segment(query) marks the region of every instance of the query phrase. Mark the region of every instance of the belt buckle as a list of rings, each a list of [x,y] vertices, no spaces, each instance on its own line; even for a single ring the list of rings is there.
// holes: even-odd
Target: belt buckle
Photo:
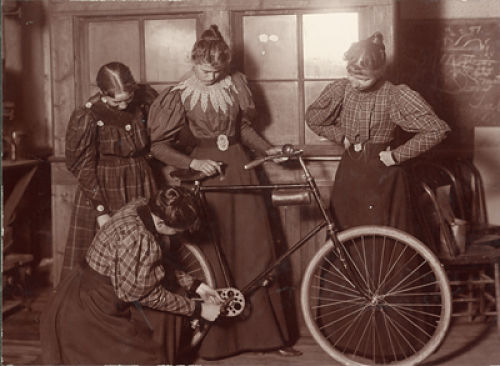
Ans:
[[[216,141],[218,149],[221,151],[225,151],[228,149],[229,145],[229,141],[228,136],[225,135],[225,134],[221,134],[217,136],[217,141]]]
[[[354,144],[354,150],[355,152],[359,152],[363,149],[363,145],[361,143],[358,143]]]

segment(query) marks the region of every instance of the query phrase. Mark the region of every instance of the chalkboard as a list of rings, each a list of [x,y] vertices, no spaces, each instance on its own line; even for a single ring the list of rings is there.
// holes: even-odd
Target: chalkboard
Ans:
[[[402,22],[398,36],[399,42],[399,81],[420,92],[433,107],[440,117],[448,122],[453,130],[447,143],[471,150],[473,141],[473,127],[478,126],[500,126],[500,18],[486,19],[422,20],[411,20]]]

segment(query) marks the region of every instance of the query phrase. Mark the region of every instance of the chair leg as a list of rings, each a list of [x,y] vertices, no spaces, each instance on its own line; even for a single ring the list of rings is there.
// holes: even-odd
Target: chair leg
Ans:
[[[494,265],[495,288],[496,311],[497,327],[498,332],[500,332],[500,263],[496,262]]]

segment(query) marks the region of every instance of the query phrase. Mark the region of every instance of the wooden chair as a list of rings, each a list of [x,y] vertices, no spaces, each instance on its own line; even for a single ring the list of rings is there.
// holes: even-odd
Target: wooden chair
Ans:
[[[494,235],[490,232],[483,232],[481,236],[479,231],[472,235],[465,229],[474,227],[464,218],[471,218],[466,214],[471,207],[467,200],[468,195],[461,178],[457,178],[450,164],[444,164],[434,161],[432,162],[421,162],[413,169],[414,177],[419,183],[414,191],[415,197],[416,211],[421,230],[422,238],[435,252],[445,267],[449,277],[454,297],[454,309],[453,316],[465,316],[471,321],[477,318],[484,318],[496,316],[497,325],[500,332],[500,248],[495,247],[500,239],[500,235]]]

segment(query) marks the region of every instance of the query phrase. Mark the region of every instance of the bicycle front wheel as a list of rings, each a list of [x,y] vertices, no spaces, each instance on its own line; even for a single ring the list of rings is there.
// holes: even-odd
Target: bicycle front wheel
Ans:
[[[178,263],[185,272],[194,278],[206,283],[210,287],[215,288],[215,278],[209,263],[202,252],[197,246],[187,243],[183,243],[177,248],[176,253]],[[204,324],[201,324],[194,329],[191,339],[190,346],[195,347],[199,344],[208,330],[208,325]]]
[[[383,226],[360,226],[338,233],[339,240],[345,248],[345,265],[339,258],[333,244],[330,240],[314,255],[305,272],[301,288],[301,305],[306,324],[313,337],[325,352],[344,365],[412,365],[420,363],[436,349],[445,336],[451,318],[451,294],[448,279],[438,259],[421,241],[403,231]]]

